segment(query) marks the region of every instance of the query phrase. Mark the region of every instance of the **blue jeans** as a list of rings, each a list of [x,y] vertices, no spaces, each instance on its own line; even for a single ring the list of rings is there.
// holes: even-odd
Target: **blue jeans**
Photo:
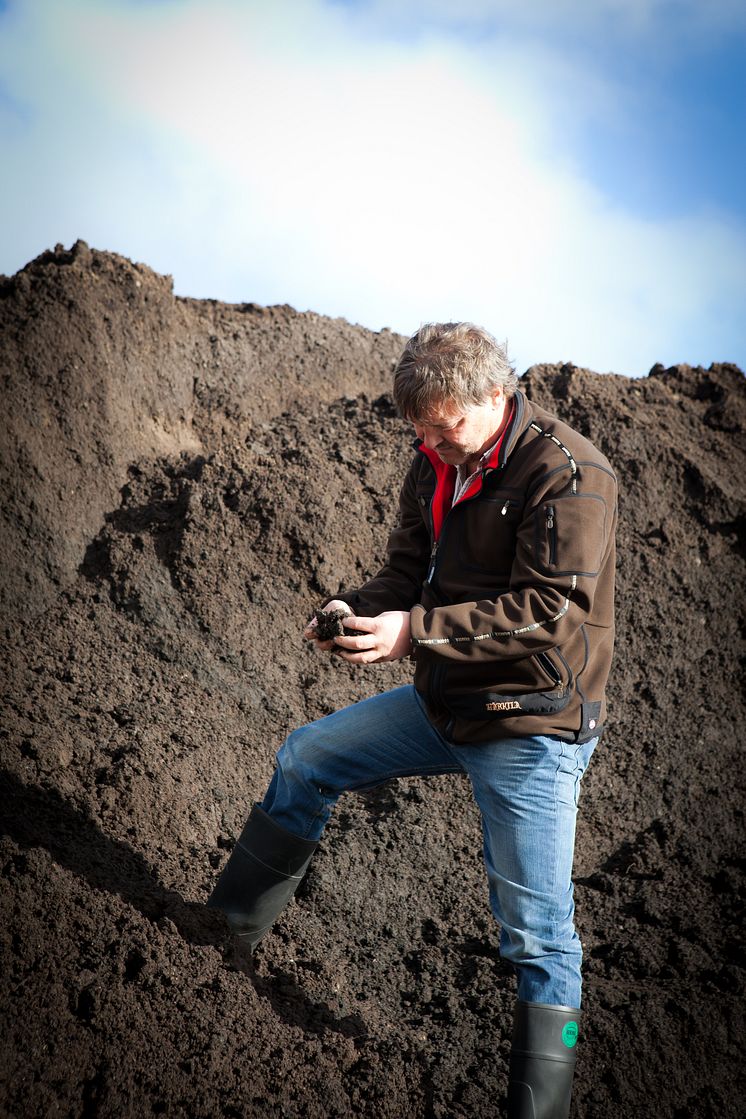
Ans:
[[[501,928],[501,956],[513,964],[518,976],[518,997],[526,1001],[579,1008],[581,999],[581,946],[573,924],[574,905],[571,879],[579,783],[598,739],[577,746],[552,736],[504,739],[473,746],[452,747],[433,727],[413,686],[405,686],[350,706],[292,732],[278,752],[276,770],[261,807],[286,830],[304,838],[318,840],[341,793],[369,789],[395,777],[467,773],[482,817],[484,853],[492,911]]]

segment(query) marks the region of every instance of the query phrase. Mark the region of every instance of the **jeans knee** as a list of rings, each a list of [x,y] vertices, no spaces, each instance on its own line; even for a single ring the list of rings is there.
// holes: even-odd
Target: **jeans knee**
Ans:
[[[288,783],[307,782],[317,783],[316,772],[319,767],[319,755],[320,737],[315,724],[309,724],[293,731],[287,738],[277,753],[276,764]]]
[[[288,777],[299,771],[303,764],[303,741],[297,729],[287,737],[278,751],[276,757],[277,767]]]

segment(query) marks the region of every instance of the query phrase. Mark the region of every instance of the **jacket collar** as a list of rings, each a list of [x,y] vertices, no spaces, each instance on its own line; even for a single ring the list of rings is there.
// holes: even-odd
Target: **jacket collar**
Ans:
[[[513,397],[513,412],[497,451],[496,461],[489,465],[499,468],[505,464],[533,419],[533,408],[531,403],[521,390],[516,390]]]

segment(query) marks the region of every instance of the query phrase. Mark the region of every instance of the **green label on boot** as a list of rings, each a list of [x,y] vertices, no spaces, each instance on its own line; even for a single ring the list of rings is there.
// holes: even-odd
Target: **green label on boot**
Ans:
[[[578,1023],[575,1021],[570,1021],[565,1024],[562,1031],[562,1040],[565,1046],[569,1048],[574,1047],[577,1041],[579,1032]]]

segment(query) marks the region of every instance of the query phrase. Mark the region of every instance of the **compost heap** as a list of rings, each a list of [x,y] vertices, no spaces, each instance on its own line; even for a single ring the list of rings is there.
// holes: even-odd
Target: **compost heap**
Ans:
[[[393,410],[389,378],[403,339],[292,309],[174,298],[170,278],[81,243],[44,254],[0,286],[0,369],[3,385],[2,514],[3,701],[0,974],[2,1116],[376,1117],[488,1117],[502,1113],[515,978],[498,957],[498,930],[488,908],[478,819],[465,778],[405,779],[341,801],[299,894],[252,960],[235,947],[220,916],[202,905],[248,813],[272,773],[274,751],[292,727],[412,678],[410,663],[357,669],[313,652],[300,637],[304,622],[325,598],[361,582],[381,562],[402,476],[411,457],[411,433]],[[733,365],[657,367],[638,380],[561,365],[535,366],[521,380],[526,392],[590,436],[613,463],[620,477],[618,643],[610,695],[610,724],[583,783],[576,855],[577,924],[585,946],[585,1019],[576,1080],[575,1114],[588,1119],[741,1115],[743,958],[738,941],[743,879],[742,693],[744,552],[745,378]]]

